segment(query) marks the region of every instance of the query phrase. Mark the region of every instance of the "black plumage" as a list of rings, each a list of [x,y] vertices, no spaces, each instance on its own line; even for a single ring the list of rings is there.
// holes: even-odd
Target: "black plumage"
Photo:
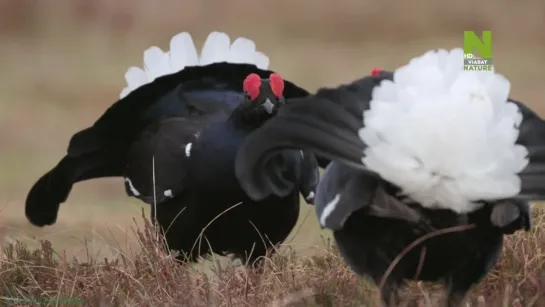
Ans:
[[[267,172],[260,167],[276,155],[278,149],[293,148],[309,150],[333,161],[327,167],[320,181],[315,198],[316,211],[322,227],[332,230],[337,245],[345,261],[354,272],[372,278],[377,284],[381,283],[389,267],[411,243],[425,235],[453,227],[467,227],[467,229],[434,237],[421,243],[404,255],[390,272],[381,291],[383,302],[391,306],[399,306],[397,294],[398,287],[407,279],[445,282],[448,287],[448,306],[458,306],[471,286],[479,282],[495,264],[502,248],[503,236],[520,229],[530,230],[531,222],[529,200],[545,198],[544,167],[545,123],[533,112],[519,102],[515,102],[523,115],[517,142],[527,147],[530,164],[519,174],[522,184],[520,194],[509,199],[483,201],[480,209],[464,214],[445,209],[429,209],[402,197],[399,188],[388,182],[362,164],[363,152],[367,145],[358,137],[358,132],[363,125],[363,111],[369,109],[372,89],[385,79],[392,79],[393,73],[385,72],[377,76],[367,77],[337,88],[321,89],[314,95],[296,100],[280,110],[279,114],[251,136],[239,152],[237,159],[237,175],[248,194],[256,200],[278,192]]]
[[[191,260],[211,252],[232,253],[243,260],[253,260],[265,254],[267,249],[285,240],[297,221],[299,210],[299,190],[306,195],[313,194],[319,178],[315,157],[298,150],[288,150],[270,166],[279,172],[278,177],[290,191],[283,197],[272,197],[256,202],[247,197],[234,175],[234,161],[238,148],[249,134],[274,115],[286,98],[305,97],[309,92],[285,80],[282,95],[272,90],[268,77],[273,73],[248,64],[217,63],[204,66],[188,67],[177,73],[160,77],[132,92],[112,105],[92,126],[77,133],[72,137],[66,154],[56,166],[40,178],[31,189],[26,200],[26,216],[33,225],[41,226],[55,224],[60,203],[66,201],[73,184],[85,180],[104,177],[124,177],[127,194],[156,207],[157,211],[152,211],[152,216],[166,233],[167,242],[170,248],[189,254]],[[251,98],[243,89],[243,80],[252,74],[260,81],[259,95]],[[202,233],[203,244],[194,244]],[[236,208],[223,212],[237,204]]]

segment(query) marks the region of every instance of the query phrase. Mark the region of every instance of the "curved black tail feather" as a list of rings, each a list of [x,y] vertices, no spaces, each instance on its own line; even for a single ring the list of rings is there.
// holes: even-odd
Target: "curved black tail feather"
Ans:
[[[104,159],[102,155],[98,154],[91,154],[77,157],[65,156],[55,167],[41,177],[32,187],[26,198],[25,207],[25,213],[27,218],[33,225],[38,226],[53,225],[56,221],[60,204],[67,200],[73,185],[77,182],[95,178],[121,176],[121,168],[114,158]]]
[[[279,188],[273,181],[273,173],[264,168],[278,151],[283,148],[291,148],[311,151],[321,159],[320,167],[325,167],[330,160],[335,160],[360,169],[366,170],[361,161],[365,146],[358,136],[358,131],[363,125],[363,111],[369,108],[369,103],[373,87],[378,83],[377,78],[367,77],[334,89],[321,89],[314,95],[303,98],[293,99],[281,108],[277,116],[271,119],[258,130],[252,133],[238,152],[236,164],[236,174],[247,194],[257,200],[279,192]]]

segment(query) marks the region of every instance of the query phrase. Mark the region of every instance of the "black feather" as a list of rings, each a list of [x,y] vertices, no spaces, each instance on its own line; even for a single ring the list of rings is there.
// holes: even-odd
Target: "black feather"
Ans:
[[[516,143],[525,146],[528,151],[529,164],[519,175],[521,179],[521,191],[518,198],[522,200],[545,200],[545,122],[534,112],[522,103],[518,101],[512,100],[518,107],[522,114],[523,118],[519,128],[519,136]]]
[[[399,306],[398,288],[404,285],[405,280],[439,281],[445,283],[448,289],[448,306],[460,306],[468,290],[482,279],[495,265],[501,253],[503,238],[502,232],[490,224],[491,205],[465,216],[460,216],[449,210],[424,210],[421,214],[426,220],[414,223],[397,219],[379,218],[368,214],[363,210],[359,210],[350,215],[342,229],[334,232],[334,237],[338,247],[346,262],[355,273],[372,278],[376,284],[380,284],[392,262],[413,242],[424,236],[439,230],[473,224],[478,224],[477,228],[440,235],[425,241],[408,252],[395,266],[385,281],[381,292],[384,303],[390,306]],[[421,270],[417,276],[419,266]]]
[[[256,201],[249,198],[241,187],[235,176],[234,162],[237,151],[248,135],[255,129],[251,125],[243,129],[243,125],[228,120],[213,124],[203,131],[193,145],[191,156],[187,158],[187,164],[184,170],[184,176],[188,179],[184,184],[184,190],[160,204],[154,217],[165,232],[166,238],[170,248],[184,252],[180,258],[188,257],[192,261],[213,252],[223,254],[231,254],[245,262],[253,264],[268,252],[274,252],[273,247],[283,242],[294,227],[299,215],[299,193],[303,188],[310,189],[315,188],[318,180],[316,163],[304,161],[309,157],[298,150],[283,150],[275,159],[270,171],[274,173],[275,185],[283,188],[275,195]]]
[[[318,165],[313,155],[299,150],[284,150],[271,165],[277,184],[283,187],[280,193],[257,202],[250,199],[241,188],[235,176],[235,155],[246,137],[273,115],[263,113],[259,103],[248,101],[242,90],[245,77],[253,72],[266,79],[272,72],[259,69],[253,65],[219,63],[201,67],[188,67],[178,73],[162,77],[137,89],[115,103],[90,127],[75,134],[70,141],[68,152],[61,162],[34,185],[27,198],[26,213],[29,221],[38,226],[53,224],[56,220],[59,205],[67,199],[73,184],[81,180],[111,176],[124,176],[126,193],[154,206],[152,217],[166,234],[169,247],[188,255],[191,261],[215,251],[225,255],[231,253],[245,261],[253,262],[286,238],[295,225],[299,214],[299,192],[314,193],[318,182]],[[307,96],[308,92],[286,80],[283,95],[287,99]],[[192,147],[188,155],[185,150],[189,143]],[[272,94],[262,90],[260,96]]]
[[[55,222],[59,205],[66,200],[73,184],[80,181],[95,178],[124,176],[126,167],[129,162],[129,153],[134,143],[133,151],[142,149],[142,133],[165,119],[176,117],[186,118],[193,123],[176,127],[174,131],[181,142],[186,138],[193,137],[196,130],[214,122],[225,120],[243,98],[242,83],[247,74],[254,73],[267,78],[272,71],[262,70],[250,64],[218,63],[200,67],[188,67],[177,73],[160,77],[152,82],[137,89],[115,103],[90,127],[75,133],[70,140],[66,155],[57,166],[47,173],[44,178],[37,181],[29,193],[26,203],[26,214],[29,221],[38,226],[50,225]],[[289,81],[285,81],[285,97],[302,97],[309,93],[298,87]],[[144,162],[151,166],[151,158],[142,153]],[[146,181],[152,176],[148,176],[142,181]],[[206,93],[210,96],[202,98]]]
[[[103,143],[116,141],[129,142],[133,140],[143,128],[158,118],[179,117],[186,117],[218,111],[217,108],[232,110],[235,106],[228,104],[216,103],[195,105],[188,101],[173,104],[171,101],[178,98],[186,92],[215,89],[221,92],[234,91],[240,93],[242,89],[242,82],[247,75],[255,73],[264,78],[268,78],[272,71],[262,70],[253,65],[247,64],[215,63],[205,66],[187,67],[176,73],[159,77],[152,82],[144,85],[129,94],[112,105],[92,126],[77,133],[71,138],[68,150],[69,154],[79,154],[100,148]],[[286,97],[303,97],[307,95],[307,91],[286,80],[284,93]],[[158,111],[154,108],[157,104],[169,106]]]
[[[382,80],[376,78],[367,77],[335,89],[320,89],[316,94],[306,98],[294,99],[281,109],[276,117],[265,124],[257,132],[250,136],[239,152],[237,158],[237,176],[250,197],[257,200],[272,194],[278,189],[270,179],[271,174],[263,168],[274,156],[279,148],[298,148],[314,152],[322,161],[321,167],[325,167],[329,159],[339,161],[357,168],[365,169],[361,163],[362,154],[365,147],[358,135],[358,130],[362,127],[363,111],[368,109],[372,88]]]
[[[41,177],[32,187],[27,196],[25,203],[25,212],[26,216],[33,225],[42,226],[55,224],[58,211],[61,202],[66,201],[74,183],[77,182],[100,177],[112,177],[119,176],[123,173],[119,162],[119,157],[113,156],[106,156],[101,152],[98,152],[74,157],[70,156],[66,156],[52,169]]]
[[[279,151],[288,148],[298,148],[307,150],[332,161],[327,167],[317,189],[315,201],[316,212],[322,226],[333,230],[335,240],[347,264],[358,274],[371,277],[378,285],[395,259],[412,243],[423,236],[452,227],[469,227],[463,230],[434,237],[418,245],[401,259],[387,278],[382,292],[383,302],[397,307],[400,302],[395,300],[397,291],[407,278],[428,281],[443,281],[448,287],[448,306],[458,306],[471,286],[479,282],[496,263],[500,254],[504,235],[522,229],[529,230],[531,225],[529,204],[517,198],[484,203],[482,208],[467,214],[458,214],[450,210],[432,210],[402,198],[399,188],[385,181],[363,166],[361,160],[365,146],[358,136],[358,131],[363,125],[363,111],[369,108],[373,88],[383,78],[391,78],[392,74],[388,73],[375,78],[367,77],[334,89],[323,89],[308,97],[297,99],[297,102],[282,109],[277,117],[273,118],[251,136],[240,150],[237,159],[237,175],[248,195],[257,199],[273,193],[278,187],[269,177],[273,173],[263,166]],[[535,181],[545,168],[540,163],[545,160],[543,145],[545,130],[540,119],[528,109],[521,107],[524,117],[518,142],[529,149],[530,166],[522,172],[522,195],[530,197],[540,196],[545,188],[543,181]],[[421,273],[415,276],[420,265]]]

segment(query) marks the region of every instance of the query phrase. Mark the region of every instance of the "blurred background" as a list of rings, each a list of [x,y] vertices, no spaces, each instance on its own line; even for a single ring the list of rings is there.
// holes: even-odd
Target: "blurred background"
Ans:
[[[333,86],[367,74],[375,66],[392,69],[429,49],[462,47],[463,30],[492,30],[495,68],[510,78],[512,85],[512,96],[531,106],[541,114],[545,115],[545,2],[541,0],[528,0],[518,3],[506,0],[456,1],[416,0],[409,1],[331,0],[284,0],[266,1],[244,0],[192,0],[170,1],[140,0],[63,0],[47,1],[25,0],[0,0],[0,238],[3,242],[17,238],[33,245],[37,238],[51,239],[58,250],[66,249],[68,255],[86,256],[83,241],[91,242],[94,254],[107,256],[134,243],[130,227],[141,220],[141,203],[126,198],[121,178],[77,183],[67,203],[62,205],[56,226],[41,229],[30,225],[24,215],[24,202],[27,192],[36,179],[55,165],[65,152],[69,139],[73,133],[92,124],[118,97],[125,84],[124,73],[130,65],[142,66],[143,51],[153,44],[168,50],[169,39],[178,32],[187,31],[191,33],[199,49],[209,31],[226,31],[232,37],[244,36],[256,41],[258,49],[270,56],[272,69],[309,90],[326,85]],[[300,225],[294,232],[293,245],[302,250],[321,241],[314,213],[305,206]]]

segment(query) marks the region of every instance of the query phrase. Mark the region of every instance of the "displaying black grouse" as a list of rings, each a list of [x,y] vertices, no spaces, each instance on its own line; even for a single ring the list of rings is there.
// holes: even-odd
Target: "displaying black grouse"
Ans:
[[[496,263],[500,254],[504,235],[520,229],[530,230],[531,221],[529,200],[544,200],[545,194],[545,122],[520,102],[509,99],[510,82],[502,76],[491,71],[464,71],[462,49],[430,51],[392,73],[375,71],[373,75],[333,89],[322,88],[315,95],[290,101],[279,113],[251,136],[240,150],[237,159],[237,174],[244,189],[255,200],[274,195],[281,196],[289,192],[275,186],[261,166],[276,155],[278,149],[295,148],[310,150],[333,161],[326,169],[317,188],[315,204],[321,226],[332,230],[337,245],[347,264],[357,274],[368,276],[381,286],[383,302],[390,306],[399,306],[398,288],[408,279],[444,282],[448,288],[447,306],[460,306],[470,288],[481,280]]]
[[[150,47],[144,54],[145,70],[133,66],[126,73],[128,85],[121,94],[121,99],[114,104],[90,127],[75,134],[70,141],[67,153],[55,167],[40,178],[31,189],[26,199],[26,216],[33,225],[41,226],[55,224],[60,204],[66,200],[74,183],[89,179],[105,177],[124,177],[127,194],[154,206],[152,216],[166,233],[166,241],[171,249],[179,250],[194,260],[213,251],[224,254],[233,254],[244,261],[252,261],[265,254],[270,247],[284,241],[295,225],[299,212],[299,190],[311,203],[318,180],[318,170],[314,156],[298,150],[286,150],[269,166],[271,172],[277,172],[283,187],[292,191],[282,197],[272,196],[256,202],[246,196],[235,176],[234,162],[238,149],[248,135],[274,115],[287,98],[304,97],[308,92],[267,69],[269,61],[265,55],[255,51],[255,45],[250,39],[238,38],[232,44],[225,33],[211,32],[199,57],[189,33],[180,33],[172,38],[170,51],[165,53],[157,47]]]

